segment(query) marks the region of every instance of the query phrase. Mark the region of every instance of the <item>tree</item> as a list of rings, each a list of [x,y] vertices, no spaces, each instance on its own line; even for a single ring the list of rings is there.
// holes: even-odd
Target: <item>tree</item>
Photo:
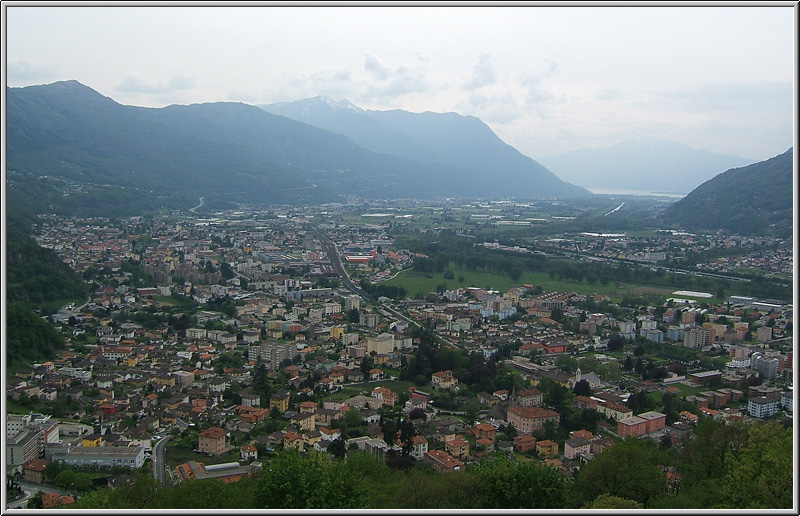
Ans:
[[[634,367],[633,361],[630,355],[627,355],[623,367],[624,370],[629,371],[633,369]]]
[[[576,493],[581,504],[585,504],[604,494],[632,500],[646,506],[650,499],[664,492],[666,488],[666,476],[659,468],[660,460],[658,451],[652,443],[632,439],[618,443],[602,452],[582,467],[576,480]]]
[[[493,456],[482,461],[473,471],[478,478],[477,489],[481,509],[559,509],[568,507],[568,485],[565,479],[553,468],[534,462],[513,461],[503,456]]]
[[[311,450],[306,457],[301,457],[296,450],[290,450],[279,454],[265,466],[255,493],[255,500],[258,507],[269,509],[317,509],[326,508],[349,509],[362,507],[363,492],[359,487],[358,476],[346,466],[346,461],[333,462],[330,456]]]
[[[336,457],[341,458],[345,456],[346,452],[346,448],[345,441],[340,437],[330,442],[327,450],[330,454]]]
[[[575,383],[573,391],[576,396],[591,396],[592,392],[589,382],[583,379]]]
[[[785,428],[773,422],[762,424],[752,424],[748,430],[747,441],[738,455],[728,454],[725,459],[725,474],[722,484],[723,506],[734,508],[767,509],[791,509],[793,502],[793,440],[791,428]]]
[[[427,416],[424,409],[418,407],[411,410],[408,416],[410,420],[415,420],[420,419],[424,422],[427,418]]]
[[[615,334],[614,336],[610,337],[607,346],[609,350],[619,350],[623,349],[624,345],[624,341],[619,335]]]
[[[464,407],[466,423],[470,426],[474,425],[477,420],[477,416],[482,406],[478,401],[473,399],[468,402]]]
[[[371,357],[367,355],[363,357],[360,366],[360,370],[363,375],[365,383],[369,381],[370,375],[370,371],[373,367],[373,361]]]
[[[601,494],[591,502],[587,503],[583,508],[588,509],[642,509],[645,507],[642,504],[636,501],[607,494]]]

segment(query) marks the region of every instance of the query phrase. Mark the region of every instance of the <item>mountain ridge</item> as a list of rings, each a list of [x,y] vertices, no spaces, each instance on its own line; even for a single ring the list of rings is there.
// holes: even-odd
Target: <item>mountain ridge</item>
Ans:
[[[587,191],[556,179],[546,184],[534,170],[512,185],[497,180],[490,170],[471,176],[452,164],[426,162],[362,148],[347,136],[269,112],[249,104],[222,102],[148,108],[123,105],[74,80],[39,86],[7,89],[7,159],[10,181],[9,196],[19,195],[24,204],[40,212],[63,205],[62,212],[97,213],[122,209],[121,200],[128,198],[147,208],[192,206],[203,195],[209,208],[235,204],[234,199],[247,204],[341,202],[352,197],[383,199],[387,198],[452,196],[529,198],[588,195]],[[63,198],[58,191],[68,188],[82,190]],[[359,114],[345,105],[347,112]]]

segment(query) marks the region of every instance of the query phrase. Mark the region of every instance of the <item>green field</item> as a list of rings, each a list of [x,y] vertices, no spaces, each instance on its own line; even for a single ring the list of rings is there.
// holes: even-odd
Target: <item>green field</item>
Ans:
[[[634,288],[643,289],[648,288],[628,285],[621,289],[615,284],[602,285],[600,282],[593,284],[550,278],[549,274],[526,271],[522,275],[519,280],[514,281],[508,275],[478,271],[473,271],[452,266],[448,269],[453,272],[455,279],[446,280],[443,273],[420,273],[410,269],[402,271],[395,277],[380,284],[402,287],[406,289],[408,296],[412,297],[419,292],[426,293],[436,291],[438,285],[444,284],[447,289],[473,287],[493,289],[504,292],[513,287],[529,284],[540,286],[546,292],[556,291],[565,292],[575,292],[588,295],[601,294],[618,301]],[[464,278],[463,282],[457,281],[460,276]]]
[[[370,396],[373,389],[379,386],[387,388],[398,394],[408,391],[408,387],[415,385],[414,383],[409,381],[389,380],[376,381],[345,386],[340,390],[324,398],[327,399],[347,399],[355,396],[362,395],[362,392],[366,392],[365,396]]]

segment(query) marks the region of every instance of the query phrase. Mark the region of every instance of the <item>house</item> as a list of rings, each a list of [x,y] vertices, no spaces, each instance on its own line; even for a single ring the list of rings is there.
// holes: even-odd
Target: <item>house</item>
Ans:
[[[458,385],[458,379],[453,376],[453,370],[446,370],[444,371],[436,372],[432,374],[430,386],[433,388],[441,390],[450,390]]]
[[[608,401],[604,403],[598,403],[597,410],[607,418],[613,419],[619,421],[633,415],[633,411],[626,405],[612,401]]]
[[[469,444],[465,439],[456,438],[445,443],[445,451],[452,456],[458,459],[464,459],[469,456]]]
[[[576,409],[581,410],[587,409],[596,411],[598,406],[598,401],[590,397],[584,396],[573,396],[573,405]]]
[[[522,435],[514,438],[514,449],[516,452],[523,453],[533,450],[535,451],[536,447],[537,440],[535,437],[528,435]]]
[[[425,453],[423,460],[430,463],[437,472],[444,473],[461,470],[464,465],[461,461],[453,457],[446,452],[439,450],[432,450]]]
[[[560,418],[558,412],[540,407],[509,407],[507,413],[507,421],[519,432],[525,434],[530,434],[543,428],[546,421],[553,421],[557,426]]]
[[[544,458],[555,458],[558,454],[558,444],[551,440],[544,440],[536,442],[536,450],[539,455]]]
[[[249,443],[242,446],[240,450],[240,459],[243,461],[249,461],[254,460],[258,458],[258,452],[256,447],[252,444]]]
[[[42,483],[44,482],[46,466],[50,461],[43,459],[35,458],[37,459],[32,459],[26,462],[22,465],[23,471],[23,479],[27,482]]]
[[[531,389],[527,389],[516,392],[512,391],[511,399],[510,401],[512,405],[524,407],[541,406],[543,402],[543,392],[537,389],[533,388]]]
[[[372,397],[380,401],[382,406],[394,406],[397,402],[399,400],[399,396],[394,392],[384,387],[375,387],[372,392]]]
[[[301,412],[294,415],[290,418],[290,423],[297,428],[302,431],[311,431],[315,429],[315,414],[312,412]]]
[[[304,442],[302,436],[296,432],[291,431],[287,431],[283,437],[283,445],[285,449],[294,448],[299,451],[303,451],[304,447]]]
[[[614,445],[615,441],[609,437],[597,437],[591,441],[591,454],[596,456],[601,453],[606,449]]]
[[[752,416],[758,418],[765,418],[773,416],[779,409],[780,404],[778,400],[772,399],[762,395],[761,397],[751,398],[748,403],[748,413]]]
[[[591,452],[591,442],[584,437],[579,436],[577,437],[573,437],[565,441],[564,456],[568,459],[574,459],[578,457],[587,457]]]
[[[500,403],[500,399],[493,395],[485,392],[478,392],[477,397],[479,402],[489,407],[492,407]]]
[[[60,495],[57,493],[42,493],[42,504],[44,509],[49,509],[55,507],[68,505],[74,503],[75,499],[71,496],[64,495]]]
[[[497,429],[492,424],[484,423],[479,423],[473,428],[472,432],[478,440],[483,438],[488,439],[493,442],[496,440]]]
[[[282,390],[277,392],[270,397],[270,409],[277,407],[280,412],[285,412],[289,409],[290,393],[284,390]]]
[[[420,436],[413,436],[413,444],[410,453],[411,456],[418,460],[423,460],[425,455],[428,451],[428,441],[424,438]]]
[[[226,433],[224,429],[219,427],[212,427],[203,431],[198,434],[198,452],[213,455],[222,454],[227,451],[226,440]]]
[[[623,438],[638,437],[646,434],[646,427],[647,421],[636,416],[631,416],[617,421],[617,434]]]

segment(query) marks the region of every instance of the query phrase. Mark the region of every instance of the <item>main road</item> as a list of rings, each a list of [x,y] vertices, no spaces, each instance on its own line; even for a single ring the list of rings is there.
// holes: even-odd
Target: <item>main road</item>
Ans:
[[[166,480],[167,478],[166,468],[165,449],[167,442],[170,440],[171,436],[166,436],[158,441],[153,447],[152,457],[152,467],[155,480],[163,485],[168,485]]]
[[[324,235],[315,227],[311,225],[312,229],[319,239],[326,253],[334,268],[341,278],[346,288],[368,300],[373,300],[372,296],[352,282],[342,264],[338,251],[334,242],[328,237]]]
[[[375,300],[372,296],[362,289],[354,284],[343,267],[338,251],[335,244],[329,237],[325,236],[315,227],[311,226],[314,232],[320,240],[325,251],[334,268],[341,278],[346,288],[368,300]],[[420,324],[412,319],[402,314],[384,302],[379,306],[399,319],[420,327]],[[435,332],[438,339],[444,344],[452,349],[461,349],[457,345]]]

